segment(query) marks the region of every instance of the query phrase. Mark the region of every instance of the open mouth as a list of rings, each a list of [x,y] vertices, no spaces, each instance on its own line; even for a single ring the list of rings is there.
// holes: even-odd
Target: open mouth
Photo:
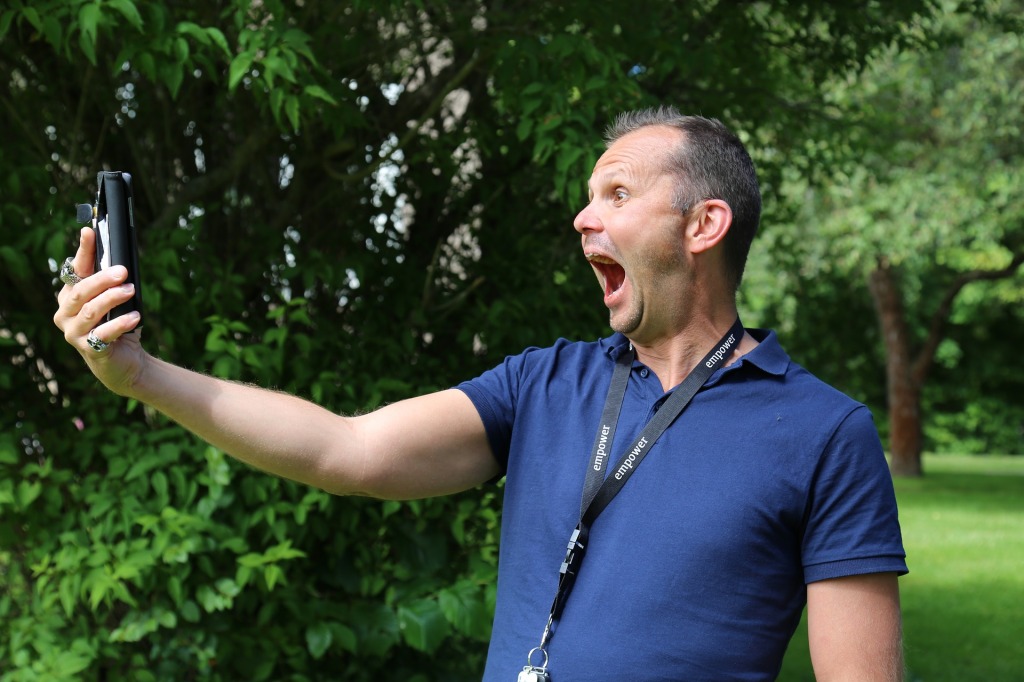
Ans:
[[[625,280],[625,273],[624,268],[612,259],[602,255],[594,254],[587,254],[587,259],[600,277],[604,285],[604,292],[606,297],[618,291],[622,286]]]

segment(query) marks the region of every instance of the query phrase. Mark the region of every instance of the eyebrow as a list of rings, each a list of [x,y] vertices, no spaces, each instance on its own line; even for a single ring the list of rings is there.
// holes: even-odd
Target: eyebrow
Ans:
[[[614,169],[603,172],[600,176],[596,176],[597,183],[613,184],[617,184],[615,181],[622,177],[627,184],[631,179],[629,173],[621,169]],[[593,187],[591,181],[596,179],[593,177],[587,182],[588,190],[588,197],[592,199],[594,195]]]

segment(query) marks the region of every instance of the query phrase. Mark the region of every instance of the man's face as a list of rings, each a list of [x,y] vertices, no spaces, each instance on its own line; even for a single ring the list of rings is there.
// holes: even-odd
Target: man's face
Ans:
[[[672,206],[674,178],[665,168],[666,150],[679,143],[682,133],[668,127],[647,127],[618,139],[598,160],[589,183],[590,201],[574,220],[574,227],[582,236],[583,249],[604,291],[604,303],[610,310],[610,326],[638,343],[647,343],[675,332],[682,315],[686,294],[690,286],[684,240],[685,217]]]

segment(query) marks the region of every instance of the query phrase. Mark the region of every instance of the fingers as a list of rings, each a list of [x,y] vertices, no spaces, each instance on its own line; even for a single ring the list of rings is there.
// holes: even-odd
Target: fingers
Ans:
[[[122,266],[114,266],[84,279],[73,286],[65,286],[58,296],[59,306],[54,318],[55,324],[64,331],[69,343],[93,329],[114,307],[130,299],[134,293],[134,286],[130,283],[123,283],[127,276],[127,270]]]
[[[135,329],[139,324],[141,317],[137,311],[132,311],[100,325],[91,330],[96,338],[105,343],[111,345],[123,335]],[[72,343],[85,351],[90,351],[95,352],[94,349],[89,348],[87,340]]]
[[[80,232],[80,241],[79,246],[74,258],[74,269],[76,274],[83,279],[87,278],[95,272],[95,233],[93,229],[89,227],[83,227]]]
[[[84,280],[94,274],[95,233],[90,227],[83,227],[80,232],[80,244],[72,261],[73,271],[80,279]],[[62,307],[65,300],[71,295],[74,285],[66,284],[58,293],[58,302]],[[62,311],[58,310],[54,319],[60,328],[61,324],[57,321]]]

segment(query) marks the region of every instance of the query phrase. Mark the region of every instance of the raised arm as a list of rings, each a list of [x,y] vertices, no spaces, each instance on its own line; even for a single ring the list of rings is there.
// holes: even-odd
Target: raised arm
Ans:
[[[811,658],[816,678],[819,682],[902,682],[904,675],[900,605],[896,573],[879,573],[844,577],[810,583],[807,588],[808,632]]]
[[[223,451],[260,469],[338,494],[359,494],[398,499],[445,494],[467,489],[498,474],[498,465],[491,454],[483,424],[471,401],[459,390],[449,390],[396,403],[359,417],[343,417],[291,395],[202,375],[157,359],[144,352],[137,334],[126,334],[141,322],[133,313],[96,326],[108,310],[131,297],[131,290],[121,287],[127,273],[120,267],[92,273],[94,238],[91,230],[85,229],[74,261],[75,271],[83,280],[60,291],[55,322],[101,382],[115,392],[145,402]],[[96,338],[111,344],[101,352],[92,349],[85,338],[94,327]]]

